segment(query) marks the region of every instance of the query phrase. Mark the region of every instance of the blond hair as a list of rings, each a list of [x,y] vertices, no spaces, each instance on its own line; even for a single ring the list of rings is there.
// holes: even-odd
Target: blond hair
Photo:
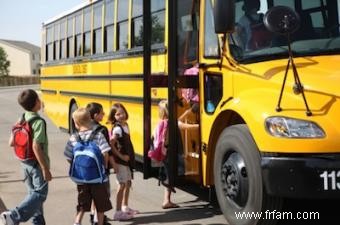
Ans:
[[[169,117],[168,106],[168,101],[166,100],[161,100],[158,105],[159,107],[159,115],[160,119],[165,119]]]
[[[89,111],[85,108],[78,108],[77,110],[73,112],[72,117],[74,121],[78,126],[85,127],[89,128],[91,124],[91,116]]]

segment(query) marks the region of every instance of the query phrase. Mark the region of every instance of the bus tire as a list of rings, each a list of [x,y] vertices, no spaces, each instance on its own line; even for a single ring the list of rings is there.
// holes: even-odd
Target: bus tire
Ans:
[[[78,108],[77,104],[74,101],[71,105],[69,113],[69,133],[72,134],[77,131],[76,130],[75,124],[72,117],[73,112],[75,112]]]
[[[263,184],[261,170],[261,157],[258,149],[246,125],[241,124],[239,125],[234,125],[225,129],[221,134],[217,142],[214,160],[214,179],[217,198],[222,211],[229,224],[246,225],[273,225],[277,223],[274,218],[259,219],[259,214],[264,218],[267,212],[280,212],[282,204],[282,198],[269,196],[265,191]],[[244,214],[253,215],[252,217],[245,218]],[[240,218],[243,214],[243,219]]]

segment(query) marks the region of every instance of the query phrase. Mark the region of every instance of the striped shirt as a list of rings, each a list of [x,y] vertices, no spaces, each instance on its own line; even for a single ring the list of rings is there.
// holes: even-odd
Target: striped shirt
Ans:
[[[100,132],[97,132],[93,140],[97,145],[101,151],[102,155],[103,154],[110,151],[112,149],[106,140],[105,136]],[[64,154],[68,161],[73,159],[73,151],[72,151],[77,142],[75,134],[72,134],[69,139],[66,145],[65,149]],[[86,130],[88,131],[83,131],[79,132],[79,137],[80,135],[81,140],[87,140],[89,139],[92,132],[92,130]]]

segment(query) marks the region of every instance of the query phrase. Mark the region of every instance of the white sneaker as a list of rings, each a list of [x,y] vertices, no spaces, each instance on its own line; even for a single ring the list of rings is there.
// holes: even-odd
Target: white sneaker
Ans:
[[[11,217],[10,218],[11,213],[10,211],[6,211],[2,213],[1,213],[0,217],[3,224],[4,225],[15,225],[15,224]]]
[[[132,209],[127,206],[124,207],[123,205],[122,210],[122,211],[126,213],[131,215],[135,215],[140,213],[138,210]]]
[[[113,218],[114,221],[124,221],[129,220],[133,218],[133,216],[127,213],[120,211],[116,211]]]

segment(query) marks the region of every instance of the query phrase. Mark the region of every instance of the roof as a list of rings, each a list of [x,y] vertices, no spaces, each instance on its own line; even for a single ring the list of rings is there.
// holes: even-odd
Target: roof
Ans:
[[[25,50],[31,52],[36,53],[40,53],[40,47],[37,46],[27,42],[23,41],[10,40],[0,39],[0,42],[10,45],[17,48]]]
[[[53,18],[46,20],[48,21],[43,22],[43,26],[49,25],[50,23],[54,22],[75,12],[86,7],[87,6],[97,2],[98,0],[88,0],[70,9],[63,12],[58,15],[53,17]]]

